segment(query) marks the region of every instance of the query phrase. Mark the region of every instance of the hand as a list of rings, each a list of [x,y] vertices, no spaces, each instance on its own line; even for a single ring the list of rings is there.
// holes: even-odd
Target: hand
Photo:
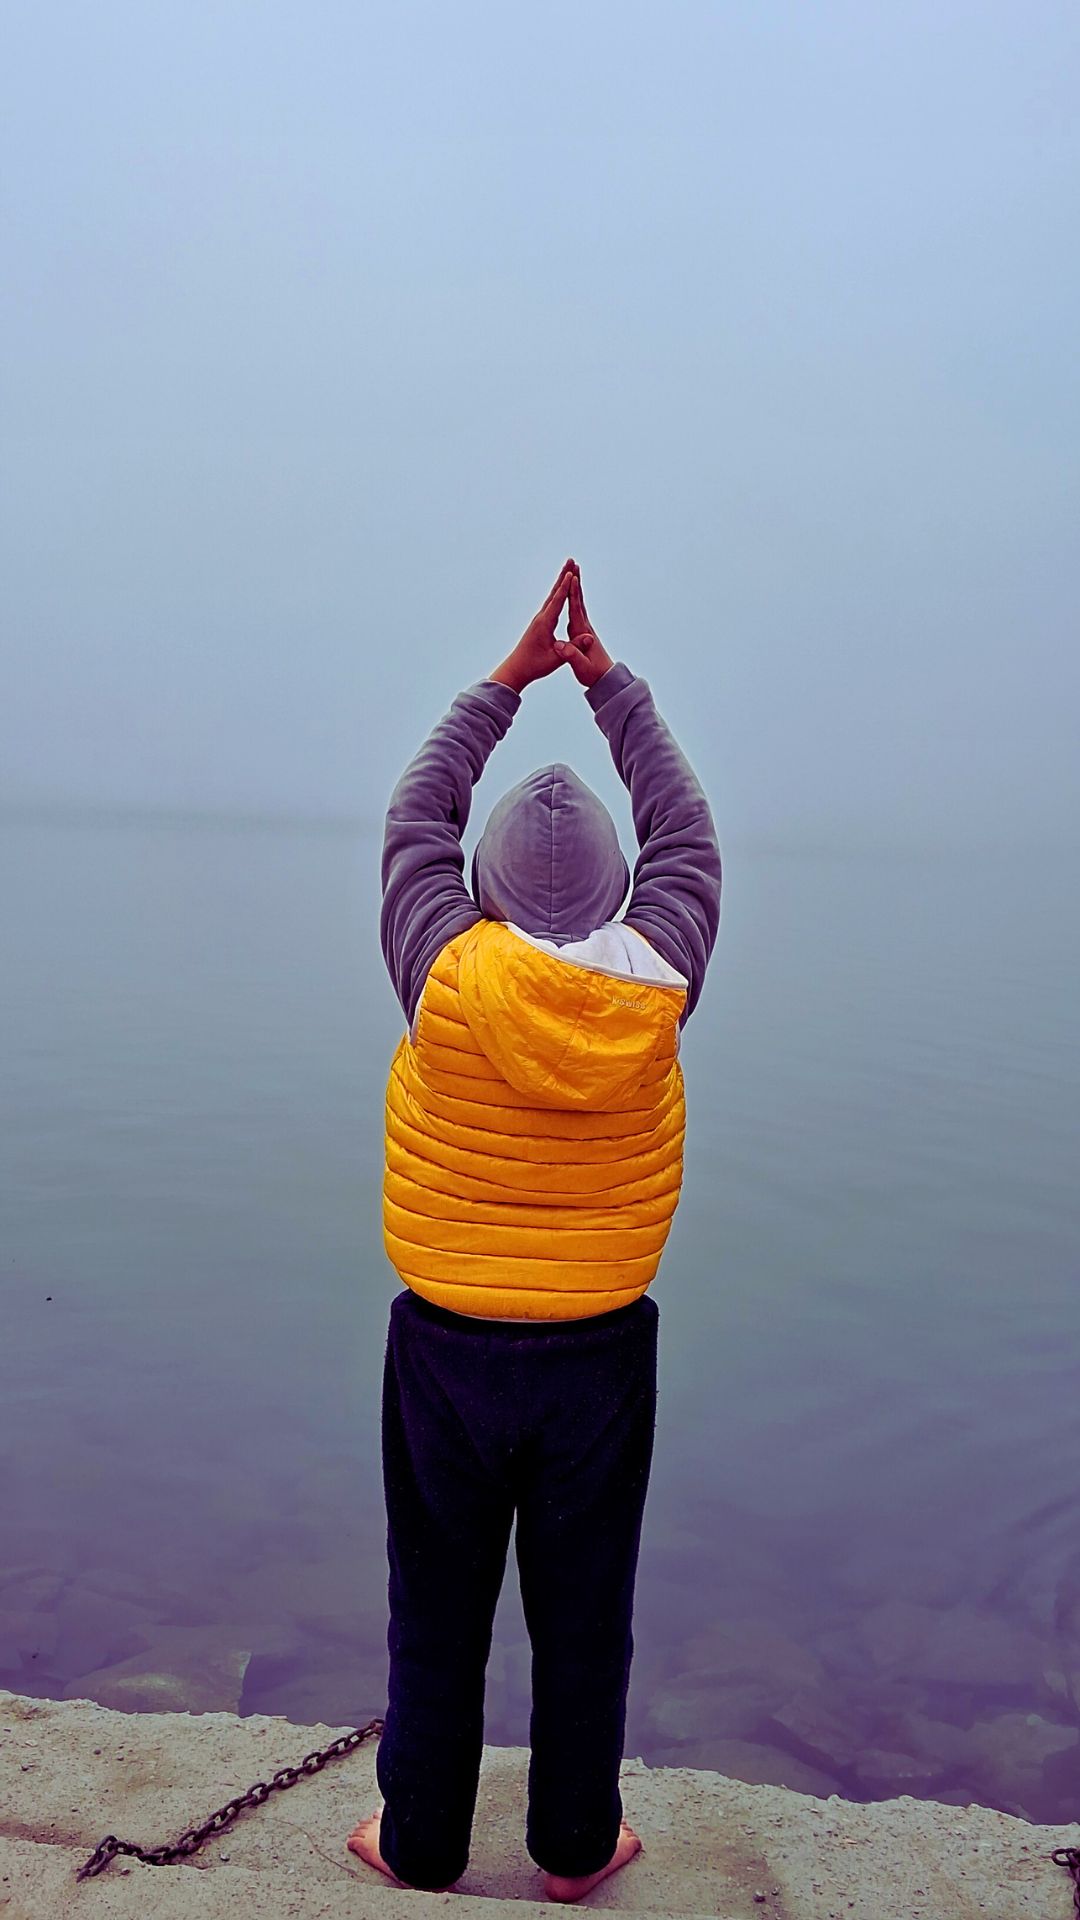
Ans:
[[[509,686],[519,693],[530,683],[555,671],[563,662],[564,654],[555,644],[555,629],[568,595],[571,580],[576,577],[576,562],[567,559],[554,586],[513,650],[489,677]]]
[[[574,562],[574,569],[569,581],[569,595],[568,638],[555,640],[554,648],[561,657],[569,660],[576,678],[586,687],[593,686],[614,663],[593,628],[584,604],[579,570]]]

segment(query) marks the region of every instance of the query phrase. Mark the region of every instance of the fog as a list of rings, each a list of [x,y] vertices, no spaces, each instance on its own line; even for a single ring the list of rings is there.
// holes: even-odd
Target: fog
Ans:
[[[712,794],[722,840],[867,845],[1076,844],[1080,793],[1075,585],[1080,431],[1076,343],[1080,333],[1080,18],[1072,4],[941,4],[563,5],[132,4],[12,6],[5,9],[3,100],[3,703],[0,799],[6,807],[155,808],[378,819],[399,768],[459,689],[484,676],[511,647],[568,553],[580,560],[591,616],[611,653],[645,675]],[[610,799],[608,752],[567,666],[528,695],[480,790],[478,813],[533,763],[567,758]]]

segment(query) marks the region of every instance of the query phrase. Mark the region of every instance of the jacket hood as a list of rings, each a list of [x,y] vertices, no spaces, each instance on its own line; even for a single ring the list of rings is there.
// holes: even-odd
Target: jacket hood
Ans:
[[[617,974],[588,964],[569,961],[530,942],[522,932],[492,919],[480,922],[463,948],[458,977],[459,1000],[471,1031],[488,1058],[510,1084],[537,1105],[577,1109],[621,1108],[631,1099],[655,1065],[674,1062],[678,1049],[678,1022],[686,1000],[686,981],[658,958],[665,981]]]
[[[537,770],[505,794],[493,808],[474,854],[471,873],[473,899],[487,919],[512,922],[530,932],[563,941],[580,939],[613,917],[628,893],[630,877],[614,822],[600,798],[564,763],[555,763]]]

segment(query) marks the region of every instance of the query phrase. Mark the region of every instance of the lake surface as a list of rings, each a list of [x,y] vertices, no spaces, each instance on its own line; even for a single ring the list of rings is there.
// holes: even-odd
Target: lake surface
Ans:
[[[834,855],[726,850],[721,935],[703,1002],[684,1035],[689,1127],[684,1196],[653,1291],[661,1312],[658,1430],[638,1581],[626,1754],[869,1798],[898,1793],[981,1800],[1042,1819],[1080,1818],[1080,872],[1065,854]],[[0,1520],[0,1686],[153,1705],[180,1687],[191,1701],[341,1724],[377,1716],[385,1706],[386,1563],[378,1442],[379,1389],[388,1306],[399,1285],[382,1252],[379,1212],[384,1080],[401,1021],[377,948],[377,835],[340,829],[132,819],[103,823],[15,820],[0,826],[2,1070],[0,1089]],[[511,1553],[489,1674],[486,1739],[528,1743],[528,1651]]]

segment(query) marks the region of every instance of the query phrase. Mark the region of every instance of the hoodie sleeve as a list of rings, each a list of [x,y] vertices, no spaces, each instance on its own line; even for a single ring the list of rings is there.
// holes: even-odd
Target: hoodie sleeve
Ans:
[[[520,704],[520,695],[497,681],[483,681],[459,694],[400,778],[390,798],[385,824],[381,865],[382,893],[380,932],[383,955],[407,1021],[411,1025],[429,968],[444,945],[482,918],[463,880],[464,860],[461,838],[469,817],[473,789],[495,745],[506,733]]]
[[[631,895],[622,919],[640,932],[690,981],[683,1023],[697,1003],[719,926],[722,858],[706,794],[655,705],[648,683],[618,661],[585,694],[608,741],[617,772],[629,791],[639,855],[635,865]]]

